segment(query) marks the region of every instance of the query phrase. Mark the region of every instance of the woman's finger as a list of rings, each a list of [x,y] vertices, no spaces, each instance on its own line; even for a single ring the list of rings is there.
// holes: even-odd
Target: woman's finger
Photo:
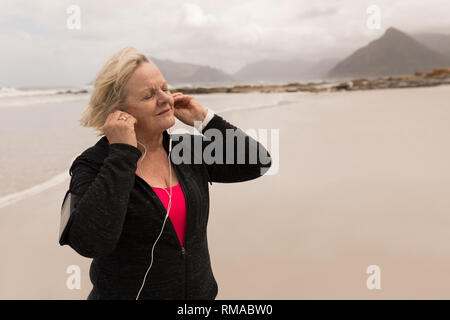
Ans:
[[[131,117],[126,117],[128,118],[124,121],[127,123],[130,123],[133,127],[137,122],[137,121],[134,117],[130,116]]]
[[[121,111],[117,111],[117,112],[114,117],[113,119],[117,121],[121,116],[125,116],[127,118],[129,117],[127,116]]]
[[[110,122],[113,117],[114,113],[115,112],[110,112],[112,113],[109,113],[105,121],[105,123],[106,123]]]
[[[186,95],[182,95],[184,96],[174,97],[174,99],[178,101],[179,100],[183,100],[187,101],[191,99],[193,97]]]

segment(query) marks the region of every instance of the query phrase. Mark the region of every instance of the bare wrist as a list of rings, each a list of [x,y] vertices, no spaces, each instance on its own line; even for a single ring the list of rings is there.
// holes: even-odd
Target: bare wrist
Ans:
[[[199,120],[203,122],[205,120],[207,113],[207,109],[205,108],[203,108],[201,114],[201,120]]]

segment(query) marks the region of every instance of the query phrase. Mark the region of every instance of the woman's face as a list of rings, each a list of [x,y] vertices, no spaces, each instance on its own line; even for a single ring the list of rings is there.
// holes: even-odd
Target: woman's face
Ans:
[[[126,96],[125,103],[127,108],[126,111],[137,119],[136,131],[145,134],[155,134],[160,133],[173,126],[175,122],[173,104],[174,106],[174,100],[168,88],[168,85],[158,68],[150,63],[146,62],[140,64],[133,73],[129,79],[125,88]],[[169,111],[162,114],[159,113],[167,110]]]

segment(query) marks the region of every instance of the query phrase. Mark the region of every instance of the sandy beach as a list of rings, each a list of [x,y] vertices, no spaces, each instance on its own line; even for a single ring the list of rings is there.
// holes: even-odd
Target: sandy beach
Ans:
[[[279,155],[273,155],[279,163],[279,173],[244,183],[226,184],[215,183],[209,188],[211,197],[208,239],[214,274],[219,286],[218,299],[450,299],[450,237],[448,232],[450,200],[447,193],[450,188],[450,125],[450,85],[427,88],[314,93],[244,94],[214,94],[198,97],[199,102],[210,107],[227,120],[242,129],[279,129]],[[88,275],[90,260],[80,256],[70,248],[58,245],[59,211],[69,180],[68,169],[71,159],[98,140],[93,131],[78,127],[77,121],[86,102],[81,97],[79,101],[1,108],[5,125],[1,129],[0,176],[2,180],[0,199],[42,183],[58,174],[67,172],[67,179],[19,201],[0,207],[0,299],[86,299],[91,287]],[[366,268],[375,264],[381,269],[381,290],[369,290],[366,286]],[[68,290],[66,268],[74,264],[81,268],[81,289]]]

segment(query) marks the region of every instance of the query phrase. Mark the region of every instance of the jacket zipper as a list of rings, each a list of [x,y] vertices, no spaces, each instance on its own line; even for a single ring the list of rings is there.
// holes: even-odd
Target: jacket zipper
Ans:
[[[187,300],[187,271],[186,254],[186,250],[184,246],[182,248],[182,254],[184,265],[185,272],[184,291],[184,299]]]

